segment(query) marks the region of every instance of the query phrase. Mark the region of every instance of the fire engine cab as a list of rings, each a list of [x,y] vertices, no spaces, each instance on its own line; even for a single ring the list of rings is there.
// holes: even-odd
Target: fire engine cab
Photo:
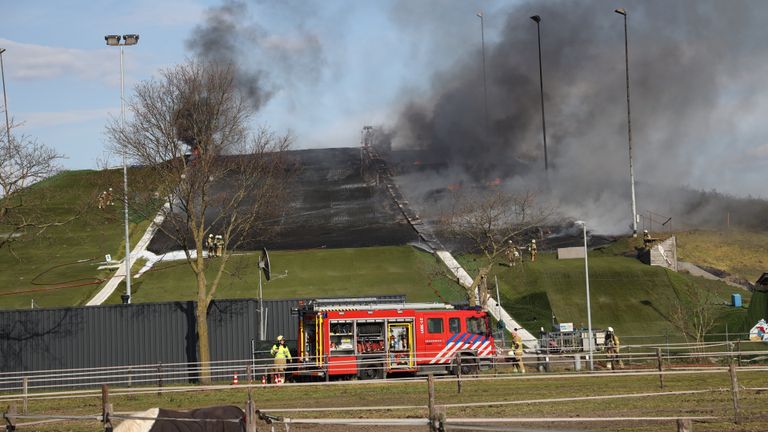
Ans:
[[[386,298],[368,298],[313,300],[305,302],[295,311],[299,316],[298,356],[293,375],[356,377],[363,379],[383,378],[390,374],[456,373],[459,366],[464,373],[491,366],[496,350],[489,326],[487,313],[478,308],[462,307],[437,303],[405,303],[402,295]]]

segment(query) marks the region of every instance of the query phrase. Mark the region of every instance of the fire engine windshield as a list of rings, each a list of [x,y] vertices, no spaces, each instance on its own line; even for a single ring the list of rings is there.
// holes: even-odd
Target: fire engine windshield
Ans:
[[[483,334],[483,335],[487,334],[487,327],[486,322],[484,318],[475,317],[471,317],[466,319],[467,332],[475,334]]]

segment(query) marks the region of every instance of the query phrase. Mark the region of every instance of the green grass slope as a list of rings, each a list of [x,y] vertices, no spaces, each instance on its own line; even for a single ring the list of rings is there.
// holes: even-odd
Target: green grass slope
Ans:
[[[613,255],[617,250],[589,251],[589,274],[592,320],[593,328],[614,327],[621,335],[652,335],[679,334],[670,321],[672,306],[678,303],[690,308],[690,293],[694,288],[712,293],[712,309],[719,323],[712,331],[723,330],[727,322],[730,332],[746,328],[746,308],[734,309],[727,305],[734,288],[720,282],[708,280],[645,265],[633,258]],[[497,266],[494,276],[498,277],[502,306],[526,328],[536,334],[540,327],[550,330],[553,314],[561,322],[572,322],[577,327],[587,327],[587,311],[584,263],[583,259],[557,260],[553,253],[539,254],[536,263],[526,262],[515,267]],[[468,268],[476,268],[478,263],[473,258],[465,256],[459,260]],[[750,300],[748,292],[740,292],[746,301]]]
[[[122,182],[121,170],[63,172],[32,187],[26,201],[36,207],[44,220],[63,220],[83,210],[79,218],[64,226],[52,227],[37,236],[25,235],[9,249],[0,250],[0,309],[28,308],[33,300],[38,307],[81,306],[113,272],[96,268],[106,253],[120,259],[124,250],[121,202],[102,210],[96,207],[97,194],[108,187],[120,191]],[[271,252],[274,279],[264,284],[264,298],[360,296],[380,294],[406,294],[409,301],[462,301],[462,292],[433,256],[408,246],[352,249],[325,249]],[[703,289],[714,294],[717,304],[714,309],[719,321],[715,331],[748,329],[753,315],[766,314],[768,296],[756,295],[748,318],[745,309],[734,309],[726,306],[734,289],[723,284],[644,265],[631,257],[639,241],[623,240],[590,253],[590,283],[593,323],[595,328],[613,326],[623,335],[656,334],[679,334],[669,321],[672,306],[678,301],[688,306],[691,289]],[[583,260],[558,261],[552,254],[543,253],[537,262],[513,268],[497,266],[494,274],[499,277],[502,305],[525,326],[535,332],[540,327],[549,328],[553,314],[562,322],[573,322],[576,326],[587,325]],[[683,259],[728,270],[749,279],[765,269],[764,234],[691,232],[680,235],[680,255]],[[134,282],[133,301],[147,302],[194,299],[196,291],[193,274],[185,262],[159,264]],[[222,280],[216,298],[255,298],[258,294],[258,253],[234,256]],[[130,213],[132,244],[142,235],[148,223],[148,211],[141,212]],[[471,275],[478,265],[472,256],[459,258]],[[143,176],[133,168],[128,176],[140,182]],[[721,244],[731,252],[714,254]],[[109,301],[117,304],[121,289]],[[741,292],[745,304],[749,303],[749,293]],[[134,266],[134,273],[141,267],[139,263]]]
[[[678,253],[679,259],[695,263],[701,266],[706,266],[726,271],[735,277],[754,283],[760,275],[768,270],[768,254],[765,249],[768,242],[768,232],[748,232],[736,230],[729,230],[721,232],[700,230],[692,230],[675,233],[678,240]]]
[[[124,254],[122,203],[116,199],[115,204],[104,209],[98,209],[96,199],[99,193],[109,187],[117,191],[122,189],[122,170],[89,171],[66,171],[33,185],[25,199],[26,208],[20,209],[29,214],[34,211],[41,221],[64,221],[75,215],[80,215],[66,225],[50,227],[37,235],[32,231],[20,237],[11,247],[0,250],[0,309],[29,308],[33,299],[36,306],[44,307],[67,306],[83,304],[99,287],[102,280],[109,276],[112,272],[97,269],[97,263],[104,260],[104,254],[110,254],[119,260]],[[131,214],[131,232],[133,243],[142,235],[147,223],[142,216]],[[0,232],[7,232],[8,228],[0,225]]]
[[[272,281],[262,280],[265,299],[361,296],[384,294],[405,294],[409,301],[440,301],[457,302],[461,300],[461,291],[447,279],[437,276],[442,269],[433,256],[409,246],[395,246],[352,249],[321,249],[294,251],[271,251]],[[186,262],[158,263],[152,270],[139,277],[133,284],[134,302],[149,302],[194,299],[196,295],[196,283],[194,275]],[[258,296],[258,252],[234,256],[227,266],[226,272],[216,293],[216,298],[254,298]],[[206,274],[208,280],[213,280],[215,265]],[[115,294],[109,300],[110,304],[119,302],[119,295]]]

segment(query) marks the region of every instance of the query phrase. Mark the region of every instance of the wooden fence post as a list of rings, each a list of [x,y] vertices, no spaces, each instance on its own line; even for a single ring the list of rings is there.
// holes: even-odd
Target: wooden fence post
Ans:
[[[429,426],[430,432],[437,432],[437,418],[435,410],[434,378],[433,374],[429,374],[427,378],[428,390],[428,410]]]
[[[246,406],[246,432],[257,432],[256,424],[256,420],[257,414],[256,415],[255,405],[252,399],[249,396]]]
[[[692,427],[692,423],[690,419],[677,419],[677,432],[691,432],[693,431]]]
[[[657,364],[659,373],[660,387],[662,390],[664,387],[663,364],[662,357],[662,352],[660,347],[658,347],[657,350]]]
[[[739,388],[737,376],[736,371],[736,366],[732,361],[729,367],[729,371],[731,378],[731,386],[733,402],[734,410],[734,420],[736,424],[740,424],[741,420],[739,404],[739,397],[738,392]]]
[[[160,361],[157,366],[158,386],[158,390],[157,394],[159,397],[162,393],[163,382],[162,371],[162,364]]]
[[[27,415],[28,411],[28,377],[23,377],[22,381],[23,393],[23,402],[22,413]]]
[[[102,422],[106,431],[112,431],[111,417],[113,410],[112,405],[109,401],[109,390],[108,385],[102,384],[101,388],[102,410]]]
[[[458,366],[457,369],[457,393],[461,394],[462,392],[462,356],[459,354],[457,357],[458,363],[457,361]]]

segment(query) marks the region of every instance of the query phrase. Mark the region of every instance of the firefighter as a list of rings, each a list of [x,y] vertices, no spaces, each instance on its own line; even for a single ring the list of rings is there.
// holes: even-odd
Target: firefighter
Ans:
[[[206,243],[207,248],[209,257],[215,257],[215,248],[216,248],[214,240],[213,234],[209,234]]]
[[[285,340],[283,336],[279,335],[270,352],[270,353],[274,358],[274,372],[273,383],[280,384],[284,382],[284,378],[287,362],[291,360],[291,356],[289,348],[285,344]]]
[[[106,205],[111,206],[115,205],[114,204],[113,197],[113,189],[111,188],[110,187],[106,193],[106,199],[105,197],[106,202]]]
[[[221,235],[216,235],[215,240],[215,256],[219,257],[222,256],[224,243],[223,238]]]
[[[523,360],[523,345],[522,338],[518,332],[516,328],[511,334],[513,346],[513,349],[507,354],[513,357],[513,371],[516,372],[525,373],[525,368]]]
[[[605,338],[605,345],[607,357],[607,369],[622,368],[622,363],[619,357],[620,345],[619,338],[615,333],[613,327],[608,327],[606,331]]]
[[[103,192],[99,194],[98,199],[98,208],[100,209],[104,209],[106,205],[106,191],[101,191]]]
[[[535,239],[532,239],[531,242],[529,249],[530,249],[531,258],[531,262],[534,262],[536,258],[537,252],[537,247]]]
[[[644,230],[643,233],[643,239],[644,247],[646,248],[650,247],[649,246],[653,241],[653,240],[648,230]]]

